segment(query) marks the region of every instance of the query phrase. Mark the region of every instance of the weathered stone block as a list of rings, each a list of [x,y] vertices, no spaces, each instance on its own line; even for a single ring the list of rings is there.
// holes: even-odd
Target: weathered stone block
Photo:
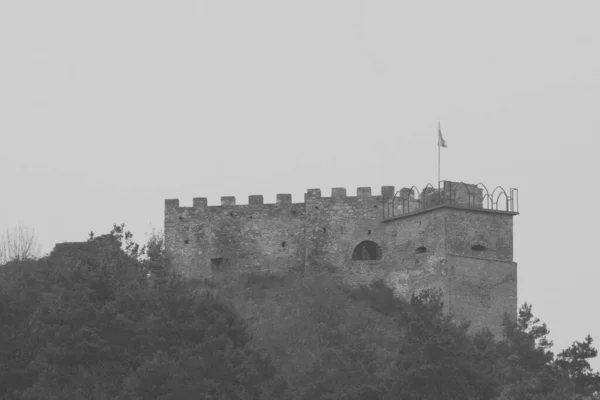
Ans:
[[[251,205],[262,205],[263,203],[263,196],[261,195],[250,195],[249,198],[248,203]]]
[[[224,206],[234,206],[236,202],[235,197],[233,196],[225,196],[221,197],[221,205]]]
[[[277,200],[277,204],[280,205],[287,205],[292,204],[292,198],[291,194],[277,194],[276,198]]]
[[[370,197],[371,195],[371,187],[358,187],[357,190],[357,196],[360,197]]]

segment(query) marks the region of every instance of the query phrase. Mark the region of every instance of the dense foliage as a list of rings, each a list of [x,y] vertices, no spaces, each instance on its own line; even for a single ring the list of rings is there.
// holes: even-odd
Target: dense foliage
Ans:
[[[95,238],[92,232],[88,242],[57,250],[42,259],[13,261],[0,268],[0,399],[331,399],[420,399],[495,399],[500,400],[587,399],[600,389],[600,376],[590,368],[588,360],[598,355],[589,336],[554,356],[547,327],[534,317],[530,305],[521,306],[517,320],[504,319],[504,340],[496,340],[488,330],[471,333],[467,324],[457,324],[442,312],[441,293],[433,289],[414,295],[409,303],[394,297],[392,291],[379,281],[370,287],[348,288],[331,274],[293,274],[283,277],[261,273],[243,274],[210,283],[184,280],[171,270],[160,235],[154,235],[144,247],[137,245],[123,225],[116,225],[109,234]]]
[[[252,348],[244,322],[231,307],[219,301],[209,292],[197,291],[192,285],[174,276],[157,285],[148,277],[148,265],[159,260],[140,260],[132,257],[110,243],[119,241],[119,234],[112,235],[88,242],[79,249],[71,249],[69,254],[52,254],[45,259],[5,265],[0,271],[0,316],[2,323],[0,334],[0,399],[197,399],[200,392],[207,399],[235,399],[277,398],[283,387],[274,377],[275,371],[267,355]]]

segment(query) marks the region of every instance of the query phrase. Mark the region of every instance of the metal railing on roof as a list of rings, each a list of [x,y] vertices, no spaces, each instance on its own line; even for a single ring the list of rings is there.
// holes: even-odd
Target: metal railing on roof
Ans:
[[[383,218],[388,219],[429,209],[443,205],[453,205],[467,208],[488,210],[492,211],[519,212],[518,195],[518,189],[510,188],[508,192],[500,185],[490,192],[484,184],[470,185],[463,183],[448,182],[449,184],[437,189],[432,184],[427,184],[421,191],[415,186],[397,191],[391,199],[385,201],[383,209]]]

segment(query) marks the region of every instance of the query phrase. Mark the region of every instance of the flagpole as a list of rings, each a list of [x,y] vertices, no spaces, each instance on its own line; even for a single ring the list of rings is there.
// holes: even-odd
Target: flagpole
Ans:
[[[441,149],[439,134],[440,136],[441,128],[440,121],[438,121],[438,194],[440,190],[440,165],[441,163],[440,158],[441,160],[440,151],[440,147]]]

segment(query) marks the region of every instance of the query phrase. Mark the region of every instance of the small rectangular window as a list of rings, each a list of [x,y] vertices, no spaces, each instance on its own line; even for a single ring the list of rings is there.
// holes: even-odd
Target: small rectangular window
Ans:
[[[224,262],[224,259],[221,257],[217,257],[219,258],[212,258],[211,261],[211,270],[219,270],[222,266]]]

